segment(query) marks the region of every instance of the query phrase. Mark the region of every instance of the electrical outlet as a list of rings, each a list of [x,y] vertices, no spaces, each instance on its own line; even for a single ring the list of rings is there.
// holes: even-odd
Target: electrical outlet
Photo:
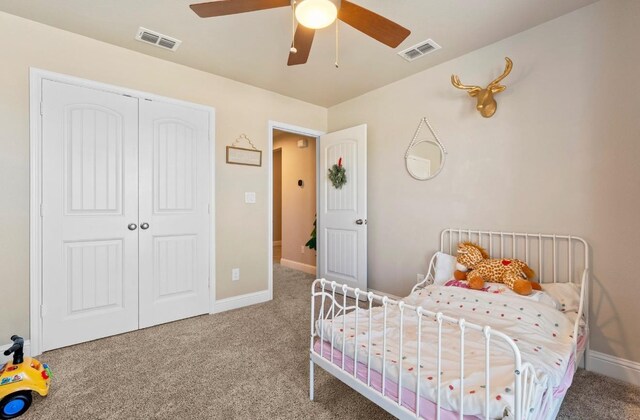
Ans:
[[[305,246],[303,245],[301,245],[301,251],[300,249],[301,254],[304,254],[305,250]]]
[[[232,281],[238,281],[240,278],[240,269],[238,268],[233,268],[232,271]]]
[[[417,276],[417,283],[418,283],[422,282],[425,278],[426,276],[424,274],[418,273]]]
[[[245,192],[245,203],[250,204],[255,204],[256,202],[256,193],[254,192]]]

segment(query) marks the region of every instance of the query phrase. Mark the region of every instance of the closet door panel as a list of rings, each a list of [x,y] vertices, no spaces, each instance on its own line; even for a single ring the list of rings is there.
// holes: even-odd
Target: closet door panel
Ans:
[[[140,326],[145,327],[203,314],[209,312],[209,247],[210,223],[208,211],[210,184],[209,113],[198,109],[155,101],[143,101],[140,107],[140,219],[141,227],[149,227],[140,231]]]
[[[128,224],[138,222],[138,99],[112,93],[45,80],[42,87],[43,113],[42,119],[43,251],[43,349],[48,350],[138,329],[138,231],[128,230]]]

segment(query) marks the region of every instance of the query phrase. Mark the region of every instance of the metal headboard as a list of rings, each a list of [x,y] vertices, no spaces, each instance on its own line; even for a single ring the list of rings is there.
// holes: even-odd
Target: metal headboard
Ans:
[[[516,258],[524,261],[537,272],[535,280],[541,283],[565,283],[570,282],[580,286],[580,302],[578,312],[578,316],[575,321],[573,338],[576,343],[574,350],[576,361],[576,367],[578,362],[577,345],[578,334],[581,318],[588,330],[589,315],[588,300],[590,268],[588,243],[582,238],[577,236],[556,234],[523,233],[453,228],[448,228],[442,231],[440,241],[440,251],[453,255],[459,242],[470,241],[478,244],[484,247],[492,258]],[[431,259],[427,278],[423,282],[416,284],[412,292],[422,284],[427,284],[433,281],[435,256]],[[588,351],[588,335],[587,337],[586,351]],[[587,358],[585,354],[585,368]]]
[[[440,246],[440,251],[454,255],[458,242],[469,241],[479,244],[487,250],[492,258],[516,258],[526,262],[530,267],[536,271],[536,279],[541,283],[561,283],[568,282],[581,284],[584,272],[589,269],[589,253],[587,241],[577,236],[552,234],[504,232],[498,232],[486,230],[480,230],[447,228],[441,233]]]

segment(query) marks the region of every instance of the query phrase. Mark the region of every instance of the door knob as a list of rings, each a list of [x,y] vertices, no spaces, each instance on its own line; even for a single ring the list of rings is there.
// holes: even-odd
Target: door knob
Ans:
[[[137,227],[137,225],[133,223],[132,223],[128,225],[128,229],[132,231],[136,229]]]
[[[149,228],[149,224],[145,222],[146,223],[142,223],[140,226],[141,229],[145,230]]]
[[[354,222],[358,225],[363,225],[364,223],[363,219],[358,219]]]

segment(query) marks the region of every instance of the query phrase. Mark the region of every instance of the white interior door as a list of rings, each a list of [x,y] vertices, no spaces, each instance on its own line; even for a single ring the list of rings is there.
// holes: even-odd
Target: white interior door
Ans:
[[[43,302],[43,351],[133,330],[138,328],[138,231],[128,229],[129,223],[138,223],[138,99],[45,80],[42,87],[42,167],[43,261],[42,280]]]
[[[319,273],[321,278],[346,284],[367,291],[367,193],[366,178],[367,174],[366,157],[367,125],[363,125],[320,136],[320,168],[318,217]],[[339,189],[335,188],[327,177],[328,170],[341,159],[346,172],[347,183]]]
[[[141,328],[209,312],[209,298],[210,182],[209,113],[202,110],[156,101],[141,101],[140,107],[140,324]]]

